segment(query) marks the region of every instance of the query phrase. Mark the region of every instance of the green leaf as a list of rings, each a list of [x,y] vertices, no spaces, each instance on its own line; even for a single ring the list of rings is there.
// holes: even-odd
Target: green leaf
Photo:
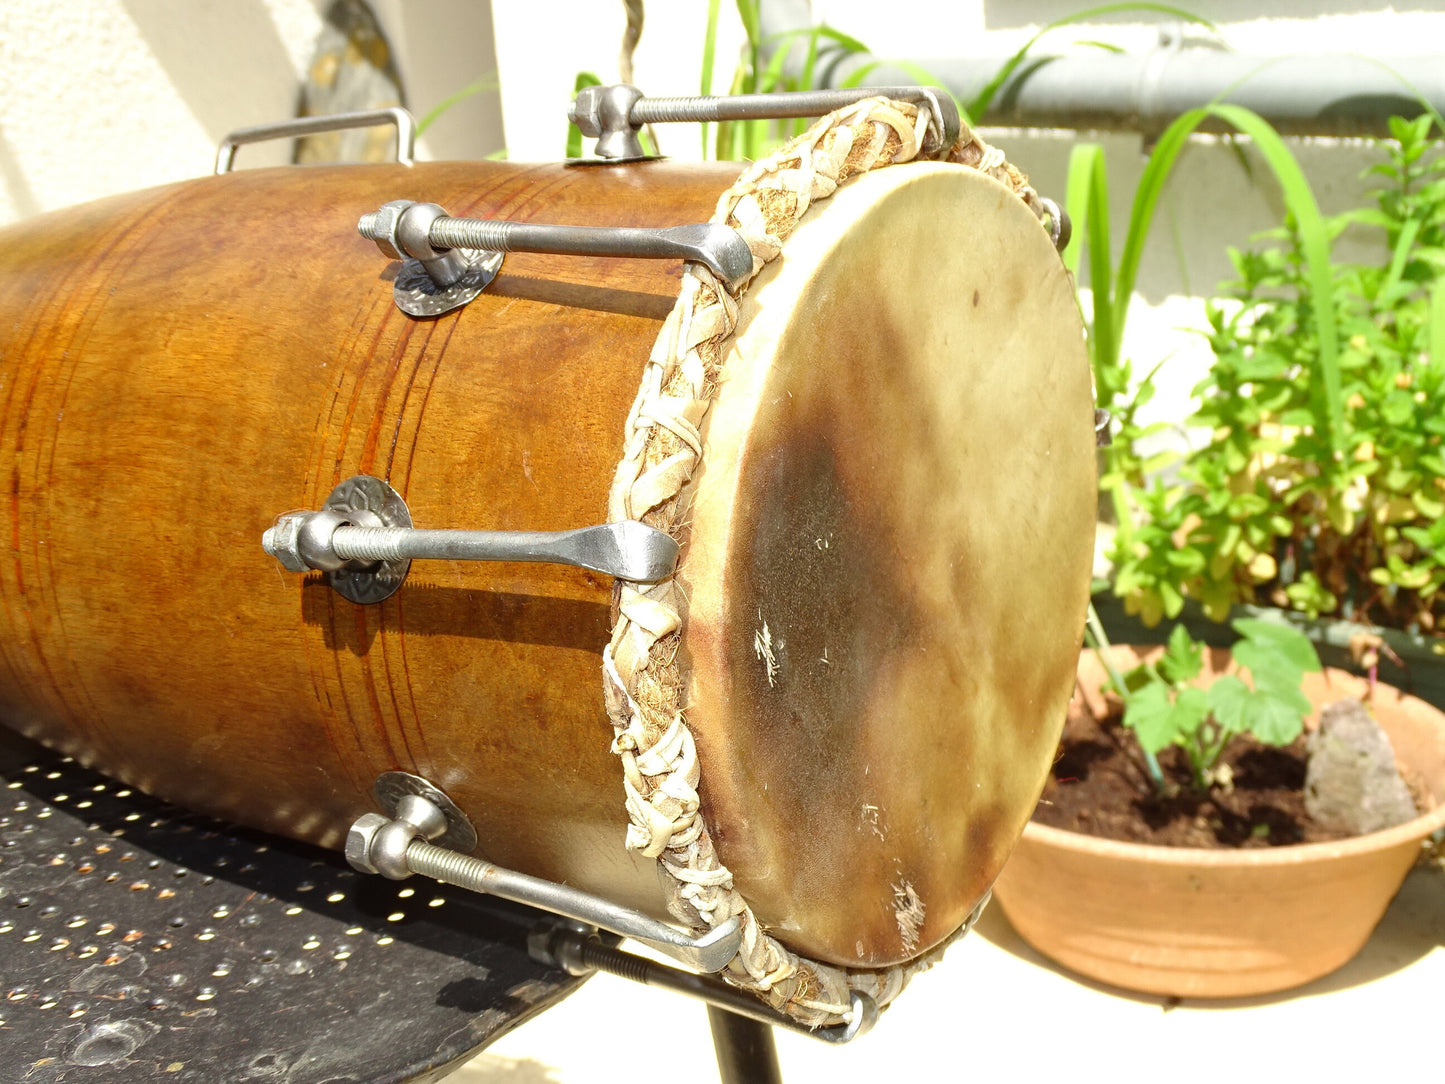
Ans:
[[[1302,672],[1320,672],[1321,665],[1314,645],[1304,633],[1288,625],[1248,618],[1241,618],[1231,622],[1231,627],[1249,643],[1271,650],[1288,660],[1290,664]]]
[[[1208,708],[1203,691],[1196,688],[1186,688],[1180,692],[1177,699],[1171,702],[1167,687],[1153,681],[1135,692],[1126,706],[1124,724],[1135,732],[1141,746],[1152,755],[1178,740],[1180,736],[1194,733],[1207,716]]]
[[[1247,730],[1263,743],[1270,745],[1287,745],[1300,735],[1303,727],[1303,712],[1297,709],[1297,705],[1271,692],[1258,691],[1246,701],[1243,719]],[[1305,712],[1310,708],[1306,700]]]
[[[1247,729],[1245,718],[1247,703],[1253,693],[1243,681],[1234,675],[1224,675],[1215,681],[1206,692],[1209,711],[1223,731],[1229,734],[1237,734]]]
[[[1170,635],[1167,651],[1157,664],[1161,674],[1169,683],[1180,684],[1193,680],[1202,670],[1203,647],[1192,639],[1183,624],[1175,626]]]
[[[1124,725],[1134,731],[1142,747],[1148,752],[1156,753],[1173,742],[1177,734],[1172,717],[1173,705],[1169,698],[1167,689],[1162,684],[1150,683],[1133,692],[1126,706],[1123,721]]]

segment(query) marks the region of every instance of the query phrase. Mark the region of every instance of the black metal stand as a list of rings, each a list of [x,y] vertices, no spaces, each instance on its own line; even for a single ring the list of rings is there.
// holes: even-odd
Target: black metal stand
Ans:
[[[772,1030],[769,1025],[709,1005],[707,1009],[719,1070],[721,1084],[781,1084],[781,1077]]]
[[[398,1082],[439,1080],[486,1044],[565,997],[584,981],[530,957],[527,937],[542,916],[528,908],[419,879],[397,882],[357,874],[337,855],[188,814],[34,747],[35,759],[0,783],[0,1079],[91,1084],[158,1078],[174,1081]]]
[[[722,1084],[781,1084],[772,1027],[808,1030],[713,976],[694,974],[623,952],[612,937],[536,910],[419,878],[399,882],[357,873],[339,855],[189,814],[0,731],[0,1079],[102,1084],[160,1074],[174,1081],[286,1081],[290,1084],[438,1081],[487,1044],[568,995],[595,969],[706,1001]],[[845,1042],[871,1027],[877,1008],[856,995],[852,1023],[807,1032],[822,1041]]]

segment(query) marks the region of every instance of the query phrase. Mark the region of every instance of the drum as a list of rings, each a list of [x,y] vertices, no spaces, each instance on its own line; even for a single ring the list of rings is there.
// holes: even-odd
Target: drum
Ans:
[[[873,101],[826,119],[795,144],[753,167],[645,162],[591,168],[484,163],[285,168],[205,178],[32,219],[0,234],[0,453],[9,481],[0,600],[0,712],[8,725],[132,784],[206,813],[337,848],[383,772],[409,771],[439,786],[472,820],[487,859],[701,927],[742,914],[746,947],[731,974],[806,1020],[830,1019],[850,984],[888,995],[964,923],[998,874],[1040,791],[1070,694],[1087,600],[1095,493],[1091,382],[1071,283],[1018,177],[968,133],[950,161],[918,161],[912,106]],[[683,546],[676,576],[649,587],[561,565],[418,561],[397,593],[374,606],[350,603],[318,576],[283,572],[258,543],[282,511],[320,507],[339,481],[363,473],[384,479],[403,496],[417,526],[555,531],[625,517],[667,529]],[[417,320],[392,304],[391,266],[354,229],[359,216],[399,197],[438,202],[453,215],[598,226],[667,226],[716,218],[739,228],[754,252],[755,276],[734,295],[694,265],[512,253],[491,286],[462,310]]]

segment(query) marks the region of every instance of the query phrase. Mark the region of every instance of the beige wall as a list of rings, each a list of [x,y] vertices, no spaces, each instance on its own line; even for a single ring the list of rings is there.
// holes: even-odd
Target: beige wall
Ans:
[[[290,116],[319,31],[324,0],[0,0],[0,223],[115,192],[208,173],[217,139],[234,128]],[[373,0],[418,117],[456,89],[492,74],[501,90],[472,98],[449,112],[421,141],[422,157],[479,157],[506,145],[516,159],[556,159],[564,153],[566,104],[579,69],[615,80],[624,18],[619,0],[479,0]],[[1198,337],[1180,329],[1200,325],[1200,301],[1229,272],[1224,248],[1278,222],[1281,208],[1274,186],[1227,148],[1203,144],[1190,149],[1173,184],[1143,264],[1128,349],[1145,364],[1177,354],[1158,414],[1178,417],[1204,358]],[[1381,56],[1445,50],[1445,4],[1410,3],[1415,12],[1393,12],[1387,5],[1327,0],[1202,0],[1187,6],[1219,22],[1222,42],[1244,54],[1358,52]],[[1035,25],[1086,5],[1049,0],[998,2],[975,0],[817,0],[813,7],[831,24],[863,40],[880,56],[1006,55],[1034,33]],[[697,93],[707,4],[702,0],[650,0],[635,78],[651,94]],[[1318,140],[1295,146],[1327,211],[1358,202],[1366,154],[1355,144]],[[1067,157],[1078,133],[989,133],[1046,193],[1062,198]],[[1143,158],[1138,137],[1108,134],[1114,222],[1123,225]],[[1048,44],[1059,50],[1089,38],[1147,50],[1157,38],[1156,27],[1117,22],[1057,30]],[[743,38],[732,4],[724,1],[714,90],[726,89]],[[661,130],[664,151],[683,159],[699,155],[696,129],[669,125]],[[289,148],[275,145],[242,149],[242,167],[286,161]]]
[[[313,58],[326,0],[0,0],[0,223],[111,194],[204,174],[212,169],[217,141],[233,129],[294,117],[301,83]],[[378,0],[372,5],[390,41],[414,110],[420,116],[450,93],[495,70],[489,7],[478,0]],[[429,157],[475,157],[500,149],[504,142],[495,93],[461,102],[423,136],[418,152]],[[274,143],[241,148],[237,168],[289,162],[290,146]]]

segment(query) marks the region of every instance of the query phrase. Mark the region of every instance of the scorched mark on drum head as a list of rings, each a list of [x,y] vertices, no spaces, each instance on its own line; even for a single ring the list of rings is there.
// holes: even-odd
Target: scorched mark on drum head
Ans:
[[[893,364],[909,348],[900,331],[875,313],[863,327],[821,311],[800,336],[802,358],[761,405],[739,476],[738,532],[730,547],[736,578],[729,588],[728,669],[736,723],[748,733],[743,745],[768,752],[745,767],[755,791],[767,791],[768,820],[786,824],[801,844],[787,870],[771,869],[797,898],[814,899],[835,893],[828,883],[856,875],[872,886],[877,911],[860,918],[869,954],[912,951],[921,931],[900,927],[892,905],[896,884],[908,882],[924,900],[936,887],[915,861],[932,826],[920,822],[917,794],[901,805],[893,800],[899,767],[918,753],[919,732],[938,732],[931,720],[963,697],[966,666],[950,651],[939,651],[937,623],[926,602],[919,548],[939,545],[919,531],[926,518],[897,480],[900,460],[935,457],[946,445],[918,405],[929,392],[918,384],[917,366]],[[721,816],[714,823],[720,845],[749,847],[740,837],[767,830],[760,823]],[[972,738],[966,728],[953,728],[937,755],[966,759]],[[949,474],[942,463],[913,463],[909,469],[938,479]],[[823,378],[811,371],[817,357],[831,358]],[[875,802],[873,821],[861,809]]]

